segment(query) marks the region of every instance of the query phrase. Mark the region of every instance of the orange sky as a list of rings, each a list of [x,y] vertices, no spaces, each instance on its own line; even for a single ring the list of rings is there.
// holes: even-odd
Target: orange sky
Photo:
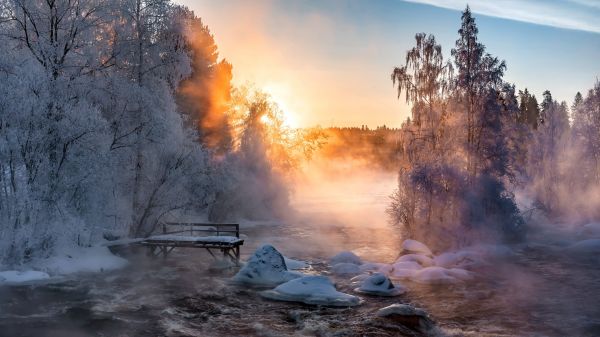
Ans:
[[[337,48],[346,41],[339,37],[355,35],[357,27],[341,24],[320,12],[314,11],[285,16],[268,1],[241,1],[179,0],[202,18],[215,36],[221,55],[233,63],[234,81],[236,85],[252,83],[270,93],[289,117],[291,126],[302,127],[320,125],[324,127],[333,125],[344,126],[358,126],[366,124],[373,128],[378,125],[399,126],[407,116],[408,109],[402,102],[397,100],[389,77],[393,64],[372,66],[378,52],[377,41],[373,39],[361,45],[360,49],[342,57],[331,56],[327,46]]]
[[[397,100],[390,78],[393,67],[404,65],[406,52],[414,45],[414,33],[425,32],[433,34],[442,46],[444,57],[448,59],[457,37],[463,0],[442,1],[434,0],[340,0],[324,1],[240,0],[176,0],[194,10],[210,28],[215,37],[222,56],[233,63],[234,85],[252,83],[270,93],[287,114],[290,126],[359,126],[365,124],[372,128],[383,124],[398,128],[410,112],[403,99]],[[471,0],[479,30],[479,37],[491,54],[505,60],[508,66],[504,79],[522,89],[527,88],[540,99],[544,90],[550,90],[555,99],[571,103],[577,91],[585,92],[592,86],[600,72],[600,25],[596,21],[600,8],[592,1],[545,1],[541,0],[505,1],[502,6],[486,0]]]

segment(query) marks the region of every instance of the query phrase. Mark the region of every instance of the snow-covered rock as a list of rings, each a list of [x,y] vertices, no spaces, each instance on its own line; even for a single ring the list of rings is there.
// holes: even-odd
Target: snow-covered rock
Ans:
[[[343,307],[360,305],[361,301],[359,297],[337,291],[334,285],[327,276],[306,276],[304,277],[295,279],[277,286],[275,289],[261,292],[262,297],[277,300],[299,302],[315,305],[336,306]]]
[[[307,268],[309,267],[309,264],[303,261],[292,259],[284,256],[284,259],[288,270],[295,270]]]
[[[362,293],[373,295],[382,296],[397,296],[402,294],[406,292],[406,290],[403,286],[399,285],[394,285],[392,281],[385,275],[381,273],[377,273],[370,276],[363,280],[361,286],[354,291]]]
[[[462,281],[473,279],[474,276],[473,273],[461,268],[451,268],[446,270],[447,273],[451,276],[459,280],[464,280]]]
[[[405,251],[412,253],[422,254],[426,255],[431,256],[433,255],[430,249],[424,244],[418,241],[410,239],[406,239],[402,244],[402,249]]]
[[[421,254],[406,254],[408,255],[404,255],[397,259],[396,263],[401,262],[415,262],[420,264],[421,266],[426,267],[432,266],[435,264],[434,263],[433,259],[425,255]]]
[[[51,277],[47,273],[38,271],[29,270],[25,271],[8,270],[6,271],[0,271],[0,284],[4,283],[11,284],[15,284],[36,281],[48,279]]]
[[[332,266],[331,271],[334,274],[342,276],[359,274],[361,273],[360,266],[352,263],[348,263],[342,262],[344,263],[338,263]]]
[[[396,279],[409,279],[415,276],[418,270],[412,269],[394,269],[390,275],[391,278]]]
[[[51,275],[64,275],[82,272],[99,272],[123,268],[128,264],[128,261],[111,253],[107,247],[97,246],[92,247],[78,248],[73,248],[66,250],[46,259],[38,260],[33,263],[34,267]]]
[[[358,265],[362,265],[363,261],[357,255],[350,251],[344,251],[339,253],[330,259],[330,264],[333,265],[340,263],[350,263]]]
[[[377,311],[377,317],[387,317],[395,315],[399,315],[406,316],[412,315],[416,316],[427,317],[428,315],[425,311],[419,308],[416,308],[410,305],[406,304],[392,304],[392,305],[382,308]]]
[[[383,319],[393,320],[413,329],[419,330],[429,335],[430,330],[434,329],[434,325],[432,321],[424,310],[405,304],[394,304],[378,310],[377,316]]]
[[[435,266],[446,268],[450,268],[455,266],[458,262],[459,258],[456,253],[450,252],[445,252],[433,258]]]
[[[458,281],[447,269],[439,267],[428,267],[418,271],[412,278],[412,280],[419,283],[428,284],[446,284],[455,283]]]
[[[264,245],[256,250],[252,256],[248,261],[232,279],[234,282],[262,286],[274,286],[291,280],[303,276],[301,273],[288,271],[283,255],[271,245]]]
[[[389,276],[394,279],[400,279],[411,278],[415,275],[417,271],[423,268],[420,264],[414,261],[400,261],[402,262],[397,262],[392,265],[393,269]]]

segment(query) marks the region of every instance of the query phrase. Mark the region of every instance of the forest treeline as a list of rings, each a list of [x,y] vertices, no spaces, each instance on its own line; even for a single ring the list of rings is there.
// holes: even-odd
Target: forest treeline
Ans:
[[[257,89],[232,87],[232,65],[219,56],[218,48],[208,28],[192,11],[169,0],[80,0],[72,1],[0,0],[0,151],[0,264],[20,264],[34,258],[50,256],[62,247],[75,245],[86,246],[97,244],[103,237],[142,237],[151,233],[161,219],[186,214],[206,214],[213,220],[244,218],[269,218],[286,211],[288,191],[282,178],[304,156],[308,156],[321,138],[318,131],[294,131],[282,126],[281,112],[268,96]]]
[[[15,265],[52,255],[63,247],[96,245],[104,238],[148,236],[161,220],[206,213],[210,220],[268,219],[288,213],[288,175],[317,152],[331,158],[356,158],[371,166],[400,171],[399,184],[390,213],[406,233],[435,247],[458,245],[482,238],[522,238],[525,226],[513,194],[517,189],[536,202],[532,205],[550,216],[599,217],[598,190],[600,183],[600,83],[585,94],[578,94],[572,106],[556,102],[548,91],[539,100],[526,90],[520,92],[502,79],[506,65],[488,54],[477,38],[477,28],[469,10],[465,11],[451,62],[445,60],[434,37],[418,33],[415,47],[408,52],[406,64],[395,69],[391,79],[412,106],[412,115],[400,129],[292,129],[284,125],[281,110],[268,95],[255,88],[232,86],[232,65],[221,57],[210,30],[194,12],[169,0],[0,0],[0,205],[0,264]]]
[[[322,136],[322,140],[320,143],[315,155],[326,160],[341,161],[349,161],[366,168],[379,169],[396,172],[401,162],[403,148],[402,143],[402,134],[400,129],[389,128],[384,125],[371,129],[364,125],[360,127],[331,127],[320,129]]]
[[[527,89],[520,91],[503,79],[506,68],[505,62],[489,54],[478,38],[478,29],[469,7],[463,13],[457,40],[450,53],[451,59],[446,60],[434,36],[420,33],[415,36],[415,46],[407,52],[405,64],[393,69],[391,80],[397,88],[398,98],[402,96],[412,105],[411,115],[401,127],[402,157],[399,176],[399,184],[389,211],[396,223],[400,224],[405,234],[440,250],[482,242],[513,241],[523,239],[526,234],[525,216],[534,210],[554,220],[587,221],[600,218],[600,81],[585,94],[577,93],[571,106],[564,102],[557,102],[549,91],[545,91],[539,102]],[[515,190],[519,193],[528,209],[518,209],[515,199]]]

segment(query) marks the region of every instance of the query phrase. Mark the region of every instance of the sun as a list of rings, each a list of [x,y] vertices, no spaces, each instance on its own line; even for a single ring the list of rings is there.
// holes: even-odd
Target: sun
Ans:
[[[296,115],[294,111],[291,107],[290,100],[292,99],[289,93],[291,92],[287,86],[279,85],[272,85],[265,86],[263,89],[270,97],[273,102],[277,104],[281,112],[281,118],[284,126],[291,128],[298,128],[298,120]],[[264,123],[268,121],[263,120]]]

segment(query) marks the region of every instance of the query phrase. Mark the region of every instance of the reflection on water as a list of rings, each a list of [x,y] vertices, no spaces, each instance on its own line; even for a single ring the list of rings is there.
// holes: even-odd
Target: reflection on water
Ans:
[[[590,261],[567,256],[559,245],[530,245],[514,247],[516,255],[480,269],[476,281],[457,285],[426,286],[405,282],[410,292],[397,298],[366,298],[365,305],[350,309],[318,308],[300,304],[267,301],[258,296],[257,290],[231,284],[227,281],[235,271],[212,271],[207,267],[211,257],[204,252],[193,250],[176,251],[168,258],[147,259],[143,254],[132,256],[130,266],[120,271],[82,276],[50,284],[0,288],[0,336],[70,337],[105,336],[362,336],[408,336],[417,334],[402,327],[385,324],[373,317],[377,309],[396,302],[410,302],[427,310],[433,318],[449,335],[466,336],[600,336],[600,271],[597,258]],[[328,273],[327,258],[340,250],[353,250],[367,260],[390,262],[395,259],[401,239],[385,219],[385,209],[394,178],[368,177],[362,186],[360,176],[346,186],[332,179],[321,192],[308,183],[296,191],[294,202],[299,213],[290,221],[242,227],[242,231],[247,237],[242,253],[245,258],[261,243],[271,242],[288,256],[307,260],[313,264],[312,273]],[[354,286],[348,280],[336,279],[340,291],[352,292]]]

